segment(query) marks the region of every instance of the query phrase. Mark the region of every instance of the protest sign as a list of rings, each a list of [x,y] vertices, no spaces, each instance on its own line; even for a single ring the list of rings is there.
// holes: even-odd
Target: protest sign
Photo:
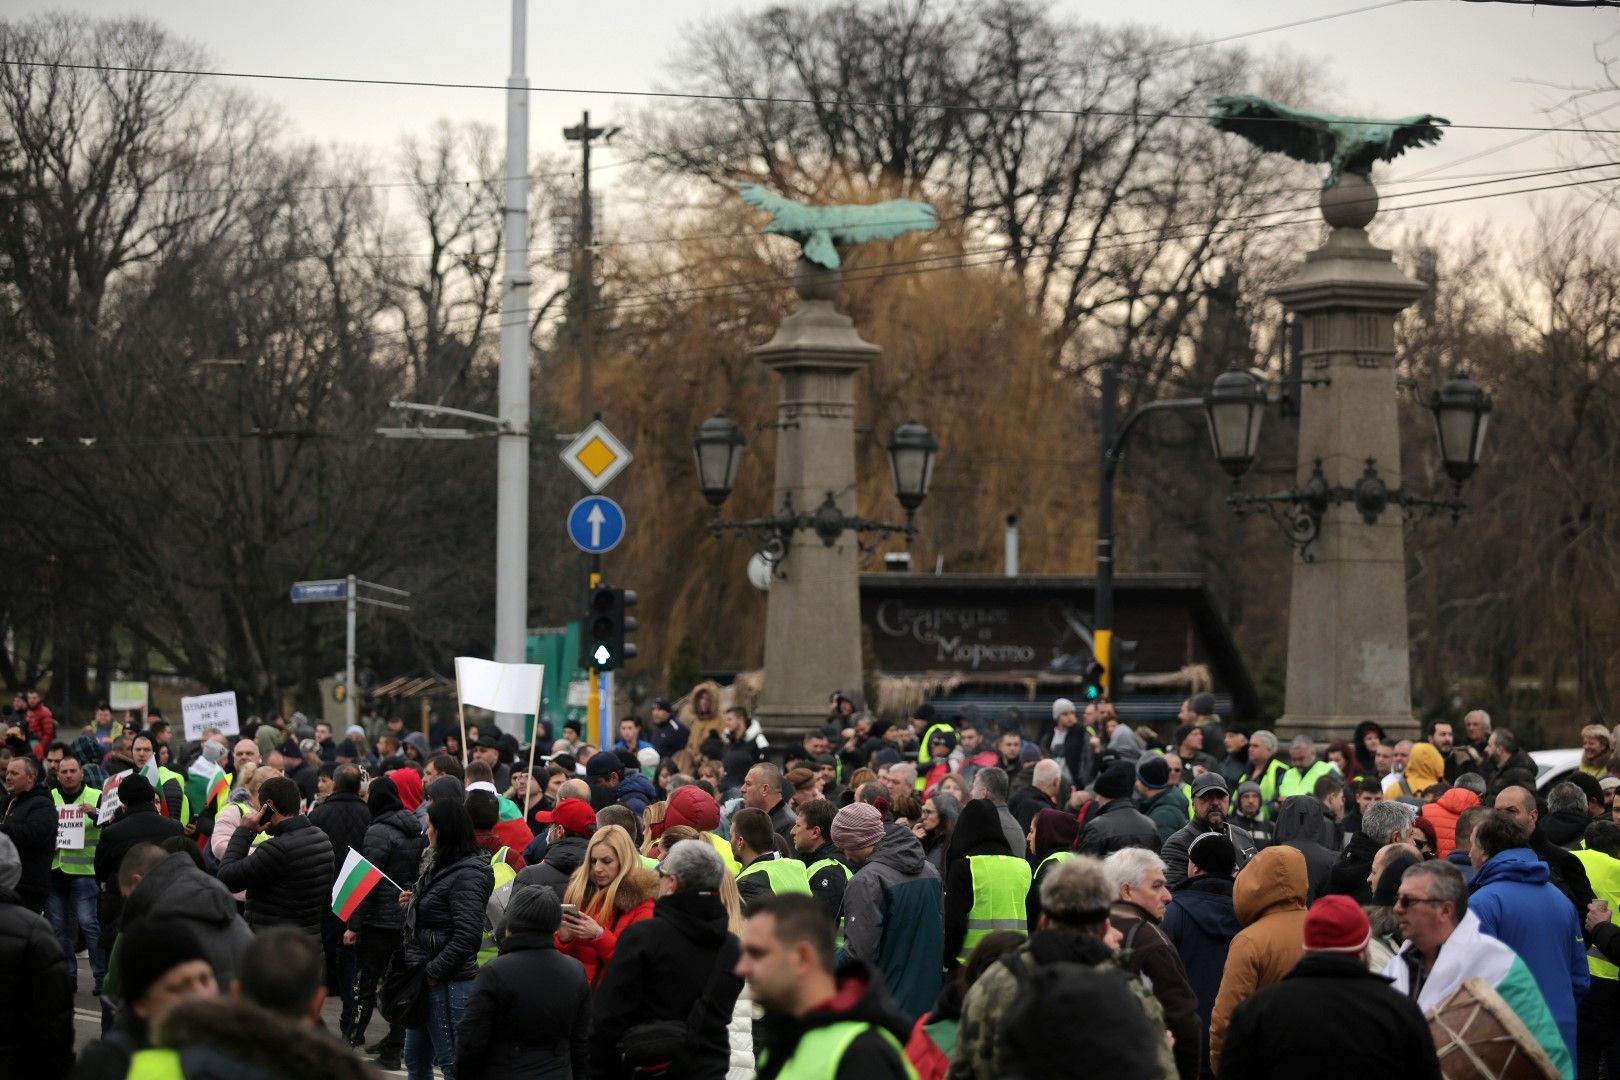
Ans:
[[[133,774],[134,770],[127,769],[110,777],[102,787],[102,798],[97,817],[97,825],[105,825],[112,820],[122,804],[117,792],[124,779]]]
[[[149,703],[149,684],[143,681],[129,682],[113,681],[110,685],[108,705],[115,710],[146,709]]]
[[[193,741],[200,739],[206,729],[213,728],[226,735],[234,735],[240,732],[235,691],[225,691],[220,693],[205,696],[181,698],[181,706],[185,739]]]
[[[56,845],[59,850],[82,850],[85,845],[85,817],[86,807],[81,804],[57,806],[58,823]]]

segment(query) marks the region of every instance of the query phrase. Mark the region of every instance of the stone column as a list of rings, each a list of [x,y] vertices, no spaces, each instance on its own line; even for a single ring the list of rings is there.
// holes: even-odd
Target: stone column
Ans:
[[[1323,190],[1320,204],[1331,235],[1274,294],[1304,325],[1303,376],[1331,380],[1329,385],[1302,386],[1297,478],[1302,486],[1319,460],[1329,486],[1352,488],[1371,460],[1389,489],[1399,488],[1401,475],[1394,345],[1394,317],[1423,294],[1427,286],[1406,277],[1394,264],[1388,251],[1372,246],[1364,230],[1377,213],[1377,194],[1366,178],[1346,173],[1337,186]],[[1276,726],[1280,737],[1304,733],[1319,741],[1347,737],[1358,721],[1375,720],[1393,735],[1416,732],[1411,703],[1403,528],[1400,508],[1390,505],[1373,525],[1365,524],[1352,502],[1328,508],[1310,562],[1293,562],[1285,715]]]
[[[857,510],[853,430],[853,380],[881,351],[860,337],[851,319],[833,308],[842,274],[800,259],[794,285],[803,305],[783,321],[774,338],[751,354],[781,377],[773,511],[790,499],[795,512],[813,513],[829,495],[847,517]],[[794,533],[768,593],[764,683],[757,713],[763,727],[780,734],[796,734],[825,720],[829,692],[837,689],[860,690],[862,678],[857,535],[846,531],[829,546],[811,529]]]

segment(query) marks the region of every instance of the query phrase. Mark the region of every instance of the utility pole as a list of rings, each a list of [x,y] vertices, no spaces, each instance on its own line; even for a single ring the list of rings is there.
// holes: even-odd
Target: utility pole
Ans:
[[[594,210],[591,189],[591,143],[595,140],[609,141],[621,128],[591,128],[589,110],[583,112],[580,124],[563,129],[565,139],[580,142],[582,153],[580,199],[576,228],[575,277],[577,326],[580,370],[579,410],[581,427],[588,425],[595,416],[592,382],[592,365],[594,346]]]
[[[496,615],[495,660],[504,663],[523,663],[526,657],[530,419],[528,220],[528,119],[529,85],[526,75],[526,0],[511,0],[511,71],[507,81],[507,129],[502,240],[505,253],[500,322],[501,328],[498,385],[498,479],[496,549]],[[500,713],[495,720],[501,729],[522,739],[533,737],[523,729],[523,716]]]

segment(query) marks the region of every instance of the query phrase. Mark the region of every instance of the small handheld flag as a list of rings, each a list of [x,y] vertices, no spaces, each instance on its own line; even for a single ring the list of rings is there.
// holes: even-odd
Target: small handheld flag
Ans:
[[[340,920],[348,921],[364,900],[380,882],[386,880],[397,889],[401,888],[354,849],[350,848],[334,883],[332,894],[332,911]]]

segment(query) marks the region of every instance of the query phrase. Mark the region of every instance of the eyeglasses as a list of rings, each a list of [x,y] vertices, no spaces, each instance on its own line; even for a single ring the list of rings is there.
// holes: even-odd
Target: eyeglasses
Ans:
[[[1446,900],[1407,896],[1402,894],[1398,894],[1393,905],[1394,909],[1401,910],[1417,904],[1440,904],[1450,902]]]

